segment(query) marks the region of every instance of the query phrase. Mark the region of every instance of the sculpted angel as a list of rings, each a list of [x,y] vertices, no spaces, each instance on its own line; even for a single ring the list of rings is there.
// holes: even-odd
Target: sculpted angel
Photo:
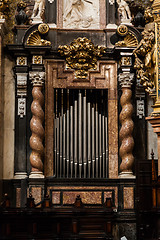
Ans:
[[[81,24],[84,28],[89,26],[91,26],[90,25],[92,21],[93,20],[91,16],[85,16],[83,12],[84,7],[84,3],[89,3],[87,4],[93,5],[93,4],[92,0],[67,0],[64,12],[64,21],[66,26],[75,27],[80,27]]]

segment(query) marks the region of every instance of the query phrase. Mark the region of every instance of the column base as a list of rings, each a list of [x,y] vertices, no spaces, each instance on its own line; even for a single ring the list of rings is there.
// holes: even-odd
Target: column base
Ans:
[[[14,179],[24,179],[28,177],[28,176],[26,172],[17,172],[16,174],[15,172]]]
[[[36,172],[31,172],[29,176],[29,178],[34,179],[32,178],[40,179],[44,178],[43,172],[35,171]]]
[[[119,178],[123,179],[121,178],[126,179],[128,178],[129,179],[134,179],[137,177],[135,176],[134,176],[132,171],[129,172],[125,171],[127,172],[122,172],[119,174]]]

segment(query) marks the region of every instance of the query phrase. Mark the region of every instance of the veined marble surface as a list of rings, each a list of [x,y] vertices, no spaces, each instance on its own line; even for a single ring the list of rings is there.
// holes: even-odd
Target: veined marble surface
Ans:
[[[63,0],[63,26],[64,28],[75,29],[99,29],[100,27],[100,16],[99,11],[100,13],[99,4],[99,0]]]

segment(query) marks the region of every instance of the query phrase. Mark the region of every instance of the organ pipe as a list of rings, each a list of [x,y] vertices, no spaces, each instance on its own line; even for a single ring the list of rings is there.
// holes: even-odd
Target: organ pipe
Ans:
[[[106,90],[89,90],[55,89],[55,108],[54,131],[54,149],[56,176],[58,178],[97,178],[108,178],[108,135],[107,106],[107,102],[105,98]]]

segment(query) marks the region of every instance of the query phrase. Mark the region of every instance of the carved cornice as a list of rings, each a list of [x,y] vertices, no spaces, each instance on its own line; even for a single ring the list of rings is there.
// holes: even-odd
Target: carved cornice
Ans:
[[[121,87],[124,88],[124,87],[131,88],[131,87],[133,83],[134,78],[134,74],[130,73],[120,73],[119,76],[119,82]]]
[[[34,86],[43,86],[45,79],[45,72],[30,72],[29,74],[29,78],[33,85]]]
[[[60,52],[61,56],[65,56],[67,64],[67,68],[74,69],[75,71],[75,77],[79,79],[83,79],[87,78],[88,74],[88,71],[91,69],[95,69],[97,68],[97,64],[98,58],[102,56],[105,53],[106,47],[98,46],[97,45],[95,46],[90,40],[85,37],[83,38],[79,37],[79,38],[75,40],[69,45],[59,46],[59,54]]]

